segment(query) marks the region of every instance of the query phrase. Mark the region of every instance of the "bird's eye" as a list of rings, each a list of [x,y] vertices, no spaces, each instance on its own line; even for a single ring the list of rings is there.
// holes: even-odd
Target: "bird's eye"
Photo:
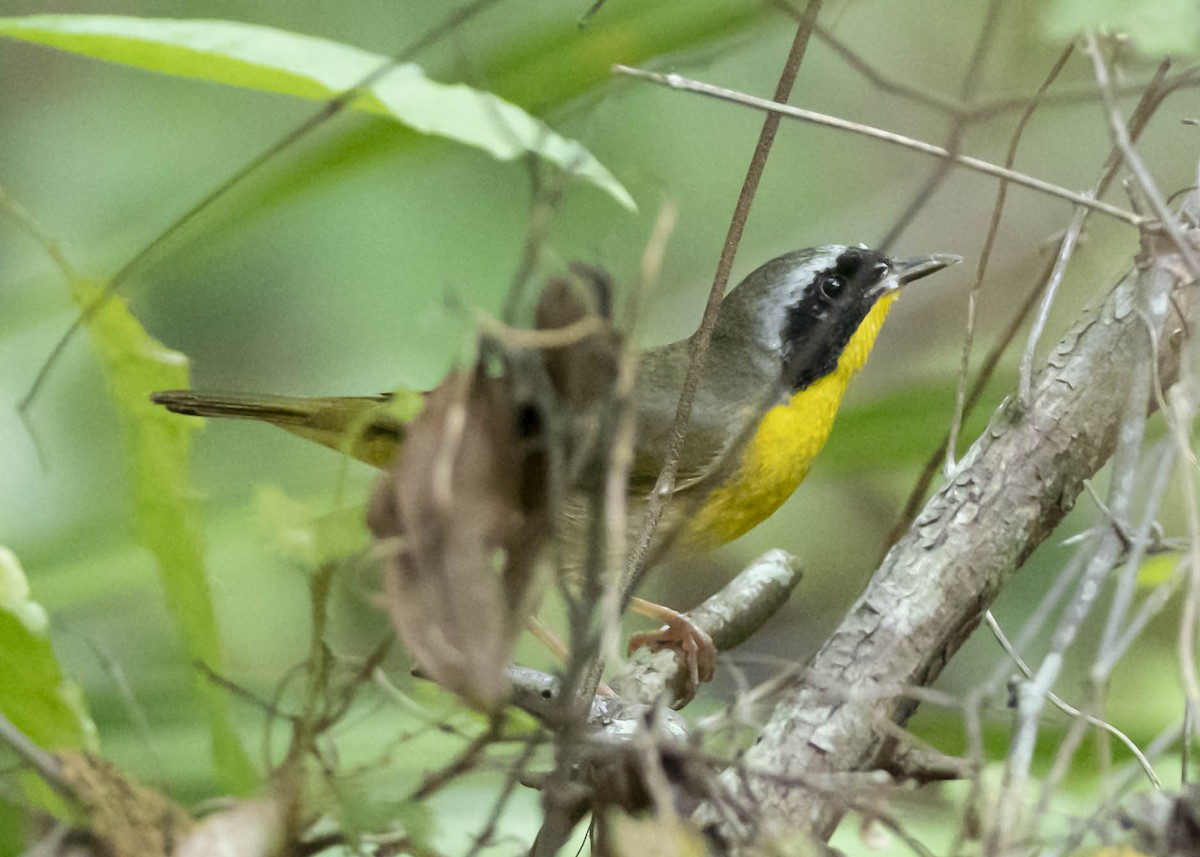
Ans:
[[[820,278],[819,285],[821,291],[825,298],[832,299],[845,287],[845,280],[841,276],[834,274],[829,274]]]

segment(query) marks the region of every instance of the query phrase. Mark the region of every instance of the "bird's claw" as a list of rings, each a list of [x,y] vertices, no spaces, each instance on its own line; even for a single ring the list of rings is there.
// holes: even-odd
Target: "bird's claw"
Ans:
[[[690,699],[700,684],[711,681],[715,673],[717,650],[710,635],[682,613],[666,619],[666,624],[655,631],[636,634],[630,637],[627,652],[630,655],[639,648],[648,647],[654,652],[669,649],[674,651],[686,667],[688,678],[685,698]]]

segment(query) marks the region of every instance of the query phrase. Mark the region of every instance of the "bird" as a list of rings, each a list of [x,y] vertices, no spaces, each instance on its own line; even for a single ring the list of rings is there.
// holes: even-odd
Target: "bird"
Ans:
[[[893,304],[905,286],[962,261],[957,255],[937,254],[897,259],[862,245],[830,244],[790,251],[761,264],[732,289],[722,301],[694,399],[671,501],[653,540],[649,561],[658,564],[708,550],[740,537],[771,515],[801,485],[829,436],[849,381],[862,369]],[[392,395],[312,398],[253,394],[218,394],[178,390],[155,393],[152,400],[178,414],[264,421],[384,469],[403,446],[406,424],[387,407]],[[630,533],[636,532],[670,446],[677,406],[698,333],[637,354],[634,404],[636,427],[627,503]],[[664,623],[659,633],[637,635],[630,644],[688,649],[699,662],[691,667],[700,682],[711,678],[716,654],[701,632],[675,610],[634,598],[631,609]],[[559,515],[560,528],[580,535],[578,520],[586,515],[586,504],[569,501]]]

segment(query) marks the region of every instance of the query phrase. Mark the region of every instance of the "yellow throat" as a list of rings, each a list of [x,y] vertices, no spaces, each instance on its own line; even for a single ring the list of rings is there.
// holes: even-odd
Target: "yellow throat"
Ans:
[[[867,315],[846,346],[834,371],[767,411],[750,441],[736,470],[728,480],[710,493],[683,533],[679,544],[685,550],[715,547],[741,536],[771,515],[795,490],[804,479],[829,435],[843,395],[850,380],[864,365],[896,295],[894,291],[881,297]]]

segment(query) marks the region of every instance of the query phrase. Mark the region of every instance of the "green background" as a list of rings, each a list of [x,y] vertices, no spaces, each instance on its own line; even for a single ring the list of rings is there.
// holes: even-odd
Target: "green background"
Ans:
[[[468,306],[497,313],[522,251],[530,203],[526,169],[447,142],[421,138],[382,120],[353,115],[330,122],[208,211],[154,264],[139,271],[122,293],[153,336],[191,357],[194,387],[301,394],[374,393],[404,385],[429,388],[470,347]],[[431,77],[497,91],[588,147],[634,194],[642,213],[632,216],[595,188],[576,185],[555,217],[546,249],[559,263],[576,258],[606,266],[623,285],[634,281],[658,206],[670,199],[680,216],[643,321],[645,343],[679,339],[696,325],[762,116],[744,109],[606,74],[614,60],[674,71],[766,97],[772,91],[795,28],[786,15],[755,2],[610,2],[587,30],[574,26],[583,3],[505,3],[418,58]],[[36,444],[13,411],[54,341],[75,316],[66,285],[35,244],[5,222],[0,231],[0,540],[22,558],[36,597],[53,616],[55,645],[67,673],[82,683],[105,753],[186,802],[213,795],[206,726],[149,556],[132,542],[121,439],[86,339],[74,341],[30,412]],[[917,286],[898,304],[822,458],[796,497],[755,532],[697,564],[657,573],[647,594],[681,609],[697,603],[756,553],[779,545],[801,557],[807,574],[788,608],[732,658],[751,681],[813,651],[868,579],[921,462],[934,450],[950,419],[969,288],[995,197],[996,181],[962,171],[953,174],[902,232],[895,253],[958,252],[966,264]],[[0,184],[25,204],[83,275],[103,279],[229,174],[316,110],[309,102],[138,71],[13,42],[0,42]],[[306,571],[278,547],[280,529],[254,498],[268,484],[321,509],[366,496],[374,474],[267,427],[213,423],[195,441],[194,482],[208,521],[209,563],[228,676],[264,698],[308,651]],[[931,158],[829,130],[784,122],[734,267],[736,279],[775,254],[808,244],[879,242],[936,164]],[[879,0],[827,4],[820,21],[881,74],[929,93],[956,99],[986,4]],[[249,20],[391,54],[443,18],[442,3],[175,3],[57,4],[53,10]],[[1071,211],[1067,204],[1013,187],[979,306],[979,343],[987,347],[1014,312]],[[813,42],[792,102],[943,144],[947,118],[875,87],[821,42]],[[1074,189],[1089,187],[1110,147],[1104,117],[1095,102],[1039,109],[1023,141],[1016,167]],[[1035,2],[1006,4],[989,43],[978,94],[980,100],[1032,94],[1063,47]],[[1173,645],[1177,624],[1167,614],[1116,680],[1109,719],[1143,743],[1179,714]],[[1108,290],[1136,245],[1130,230],[1095,216],[1046,334],[1051,344],[1085,303]],[[1194,180],[1195,130],[1176,121],[1198,113],[1194,90],[1169,100],[1141,147],[1168,193]],[[370,572],[356,570],[339,584],[331,632],[339,653],[362,654],[384,629]],[[997,604],[998,619],[1014,633],[1071,551],[1054,542],[1041,550]],[[346,753],[371,759],[412,722],[380,698],[345,730]],[[408,741],[389,763],[409,785],[459,746],[442,735]],[[951,666],[939,686],[961,692],[1002,657],[991,638],[978,634]],[[980,158],[1002,161],[1017,112],[969,126],[962,147]],[[918,719],[924,734],[949,753],[965,750],[958,714],[929,711]],[[436,799],[434,815],[484,806],[494,782],[482,777]],[[234,703],[247,749],[261,760],[262,714]],[[1055,91],[1087,91],[1091,67],[1080,54],[1067,67]],[[1087,640],[1058,690],[1069,698],[1086,688]],[[699,704],[711,706],[735,692],[737,671],[725,668]],[[399,657],[389,667],[395,682],[436,707],[448,704],[411,682]],[[987,395],[984,417],[1015,383],[1014,355]],[[1086,499],[1060,532],[1075,533],[1101,517]],[[1131,81],[1145,79],[1154,60],[1129,53],[1123,67]],[[998,759],[1008,731],[1002,710],[988,736]],[[44,4],[7,1],[5,15],[45,12]],[[1051,715],[1045,749],[1051,753],[1067,720]],[[533,823],[528,796],[513,814],[518,829]],[[523,645],[522,660],[546,665],[544,654]],[[1163,520],[1176,526],[1181,514],[1168,505]]]

